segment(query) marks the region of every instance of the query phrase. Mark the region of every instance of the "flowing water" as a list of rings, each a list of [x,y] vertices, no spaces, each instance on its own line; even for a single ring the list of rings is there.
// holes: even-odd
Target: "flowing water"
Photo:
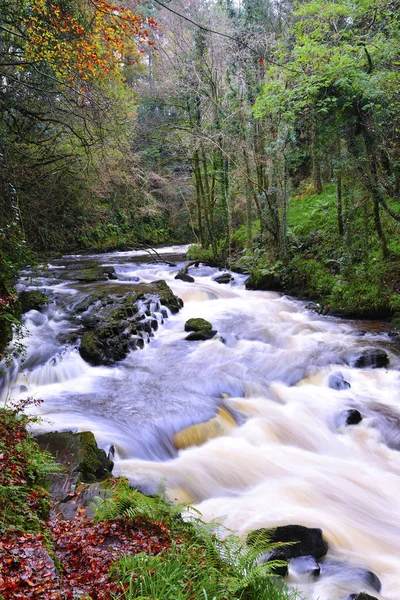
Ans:
[[[51,293],[52,302],[41,314],[33,310],[26,314],[26,359],[19,373],[4,382],[3,396],[44,398],[45,402],[37,410],[43,417],[42,430],[92,430],[102,448],[115,447],[115,473],[123,475],[142,489],[153,491],[163,484],[170,499],[193,502],[206,520],[221,518],[226,526],[242,534],[260,527],[295,524],[321,528],[330,548],[321,576],[314,579],[291,570],[288,580],[312,600],[340,600],[364,589],[381,600],[398,600],[400,593],[400,380],[398,348],[386,335],[384,327],[361,324],[316,315],[299,302],[276,293],[244,290],[244,275],[237,275],[229,286],[212,281],[217,269],[202,266],[189,269],[196,283],[186,283],[173,279],[179,267],[146,262],[138,252],[91,256],[89,260],[115,267],[119,281],[84,286],[68,281],[68,267],[84,259],[75,255],[55,261],[41,277],[25,274],[20,283],[21,290],[37,287]],[[143,283],[163,278],[185,304],[177,315],[170,315],[142,351],[131,352],[125,360],[111,367],[91,367],[81,359],[75,343],[67,343],[68,336],[77,326],[72,307],[95,286],[124,286],[128,291],[138,279]],[[185,341],[184,322],[191,317],[202,317],[210,321],[219,334],[211,341]],[[390,369],[357,369],[350,366],[365,348],[384,348],[390,356]],[[339,391],[328,386],[330,375],[340,372],[351,386]],[[379,593],[366,586],[365,569],[375,572],[383,584]],[[345,424],[348,409],[358,409],[364,418],[358,425]],[[179,248],[168,248],[164,252],[175,253]]]

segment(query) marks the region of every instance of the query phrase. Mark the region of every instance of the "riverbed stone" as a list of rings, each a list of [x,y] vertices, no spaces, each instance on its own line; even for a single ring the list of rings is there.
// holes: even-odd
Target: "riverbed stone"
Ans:
[[[347,596],[346,597],[344,600],[378,600],[378,598],[376,597],[374,597],[365,592],[361,592],[357,594],[354,593]]]
[[[399,337],[400,339],[400,312],[396,312],[391,320],[388,335],[391,337]]]
[[[279,277],[272,273],[266,274],[262,274],[258,272],[253,272],[250,276],[245,283],[245,288],[249,290],[277,291],[282,291],[282,286]]]
[[[186,273],[179,271],[175,277],[175,279],[180,280],[184,282],[191,283],[192,283],[196,280],[193,277]]]
[[[388,366],[389,362],[389,357],[385,351],[381,349],[365,349],[360,355],[354,362],[354,368],[384,368]]]
[[[275,550],[277,551],[267,553],[259,559],[261,563],[268,563],[277,562],[279,563],[271,567],[271,574],[282,577],[286,577],[288,574],[288,565],[287,558],[284,552],[279,550]]]
[[[25,313],[33,309],[38,311],[42,308],[48,304],[49,300],[48,296],[42,292],[38,290],[26,290],[19,293],[18,297],[21,305],[22,313]]]
[[[232,280],[233,282],[234,278],[231,273],[227,272],[220,275],[213,277],[213,281],[220,284],[229,284]]]
[[[360,412],[356,409],[349,409],[346,411],[344,411],[344,415],[346,425],[355,425],[361,422],[362,420],[362,416]]]
[[[67,469],[68,473],[63,473],[56,476],[56,496],[58,493],[59,498],[65,494],[64,488],[66,483],[66,475],[76,482],[80,481],[89,483],[97,481],[102,481],[110,477],[113,469],[113,463],[107,456],[104,450],[98,448],[94,434],[90,431],[75,433],[71,431],[61,432],[56,431],[37,435],[36,439],[41,449],[50,452],[55,458],[57,462]],[[71,487],[71,481],[66,485]]]
[[[189,334],[185,339],[189,341],[205,341],[211,339],[217,334],[217,330],[203,330],[199,331],[194,331],[190,333]]]
[[[328,544],[323,538],[322,530],[318,528],[310,528],[300,525],[288,525],[284,526],[279,526],[275,528],[264,528],[252,531],[247,535],[247,544],[251,546],[256,546],[262,549],[263,545],[278,544],[289,544],[286,546],[280,547],[278,552],[283,552],[287,560],[288,559],[296,558],[302,556],[311,556],[317,559],[321,558],[326,555],[328,548]]]
[[[162,305],[168,308],[174,314],[178,312],[183,306],[183,301],[178,297],[174,295],[172,291],[169,287],[164,280],[158,280],[150,283],[149,285],[154,289],[154,293],[158,296]]]
[[[335,373],[331,373],[328,380],[328,384],[330,388],[336,390],[340,391],[351,387],[350,383],[345,380],[343,374],[340,372],[333,372]]]
[[[185,331],[189,332],[210,331],[212,330],[212,324],[206,320],[202,318],[192,318],[188,320],[187,320],[184,327]]]

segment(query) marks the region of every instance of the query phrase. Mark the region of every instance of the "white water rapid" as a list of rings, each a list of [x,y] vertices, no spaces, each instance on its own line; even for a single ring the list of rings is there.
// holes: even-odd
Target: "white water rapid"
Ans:
[[[142,283],[163,279],[184,302],[183,310],[168,317],[143,350],[131,352],[125,360],[110,367],[90,367],[80,356],[74,344],[69,344],[66,335],[77,328],[72,318],[74,303],[93,288],[59,279],[65,264],[79,261],[80,257],[66,257],[49,266],[46,276],[21,279],[20,289],[36,287],[51,293],[52,302],[41,314],[33,310],[26,314],[27,356],[19,374],[4,383],[3,398],[32,396],[45,399],[37,411],[44,418],[40,430],[92,430],[102,448],[116,447],[114,474],[126,475],[132,483],[150,491],[164,485],[169,498],[193,502],[206,520],[218,518],[241,535],[260,527],[295,524],[321,528],[329,546],[325,569],[317,579],[290,572],[288,582],[298,588],[309,600],[343,600],[347,595],[364,590],[382,600],[399,600],[400,591],[400,378],[398,350],[380,327],[323,317],[305,309],[304,304],[276,293],[245,291],[243,275],[234,275],[234,281],[226,286],[212,281],[217,270],[202,266],[188,270],[196,282],[186,283],[173,278],[181,266],[145,263],[140,254],[127,252],[89,257],[100,264],[114,265],[120,285],[130,289],[138,278]],[[211,341],[185,341],[184,322],[193,316],[208,319],[219,333]],[[382,348],[390,355],[389,369],[353,368],[354,360],[367,348]],[[383,584],[380,593],[367,586],[364,569],[374,572]],[[330,375],[340,372],[350,386],[340,390],[330,388]],[[358,409],[364,419],[356,425],[346,425],[346,410]],[[182,430],[209,421],[208,426]]]

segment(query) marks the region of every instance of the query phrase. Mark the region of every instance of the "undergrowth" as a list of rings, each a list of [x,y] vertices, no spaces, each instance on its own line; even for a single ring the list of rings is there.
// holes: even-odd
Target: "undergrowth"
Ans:
[[[50,497],[44,486],[49,475],[55,472],[58,468],[52,456],[42,451],[32,437],[28,434],[27,427],[32,419],[22,412],[30,404],[36,404],[42,401],[29,399],[18,403],[12,404],[0,409],[0,533],[12,530],[28,533],[36,533],[42,529],[50,508]]]
[[[339,233],[336,187],[328,183],[318,195],[309,191],[290,199],[288,213],[287,255],[278,260],[270,248],[265,246],[259,236],[255,235],[252,248],[244,248],[243,231],[234,233],[235,244],[241,241],[242,253],[236,264],[249,272],[253,272],[256,280],[272,274],[279,279],[282,290],[304,298],[317,300],[328,308],[347,310],[353,309],[378,316],[385,316],[400,309],[400,228],[398,223],[382,212],[381,217],[383,229],[386,233],[388,255],[383,257],[381,242],[375,230],[371,202],[361,189],[353,188],[347,192],[343,208],[343,234]]]
[[[162,495],[148,497],[131,488],[125,478],[114,482],[111,496],[95,500],[95,520],[114,519],[120,517],[135,519],[144,518],[168,528],[171,536],[171,547],[165,549],[155,556],[143,553],[123,557],[111,567],[110,577],[120,583],[125,590],[123,594],[115,597],[127,600],[138,598],[142,600],[188,600],[201,599],[226,600],[235,598],[245,600],[290,600],[301,599],[297,592],[290,589],[273,575],[274,568],[282,563],[278,561],[261,563],[260,558],[273,545],[247,546],[245,542],[217,522],[205,523],[200,519],[198,513],[189,507],[169,504]],[[183,520],[181,512],[186,515]]]

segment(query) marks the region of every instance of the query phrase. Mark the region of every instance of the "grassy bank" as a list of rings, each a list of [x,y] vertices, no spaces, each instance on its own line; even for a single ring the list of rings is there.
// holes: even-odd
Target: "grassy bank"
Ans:
[[[148,497],[131,488],[126,479],[110,480],[105,498],[97,498],[94,509],[94,519],[89,519],[81,508],[73,521],[66,521],[51,512],[51,499],[44,487],[46,477],[58,467],[48,454],[42,452],[26,430],[30,420],[23,414],[24,405],[0,408],[0,461],[1,465],[0,506],[2,513],[0,555],[0,600],[10,600],[16,598],[50,600],[61,600],[78,597],[88,600],[130,600],[136,598],[143,600],[209,600],[241,599],[246,600],[295,600],[301,597],[286,587],[283,581],[271,575],[274,563],[258,564],[258,558],[268,547],[252,548],[217,524],[205,525],[195,512],[185,508],[191,518],[183,520],[181,514],[183,507],[170,505],[162,496]]]
[[[231,256],[219,256],[219,264],[223,265],[230,260],[231,268],[251,273],[254,288],[280,290],[298,297],[319,302],[324,311],[345,316],[386,317],[400,310],[400,224],[381,211],[381,223],[386,238],[387,254],[383,256],[382,243],[374,229],[374,214],[369,199],[364,196],[361,189],[347,190],[343,204],[343,229],[341,233],[338,221],[336,185],[325,185],[320,195],[307,191],[290,199],[288,211],[286,252],[277,261],[276,250],[262,237],[258,220],[253,223],[253,239],[251,247],[247,247],[247,234],[246,225],[233,232]],[[197,246],[189,250],[189,258],[204,260],[215,265],[215,258],[211,256],[211,250],[202,250]],[[390,206],[398,212],[400,204],[393,201]]]

